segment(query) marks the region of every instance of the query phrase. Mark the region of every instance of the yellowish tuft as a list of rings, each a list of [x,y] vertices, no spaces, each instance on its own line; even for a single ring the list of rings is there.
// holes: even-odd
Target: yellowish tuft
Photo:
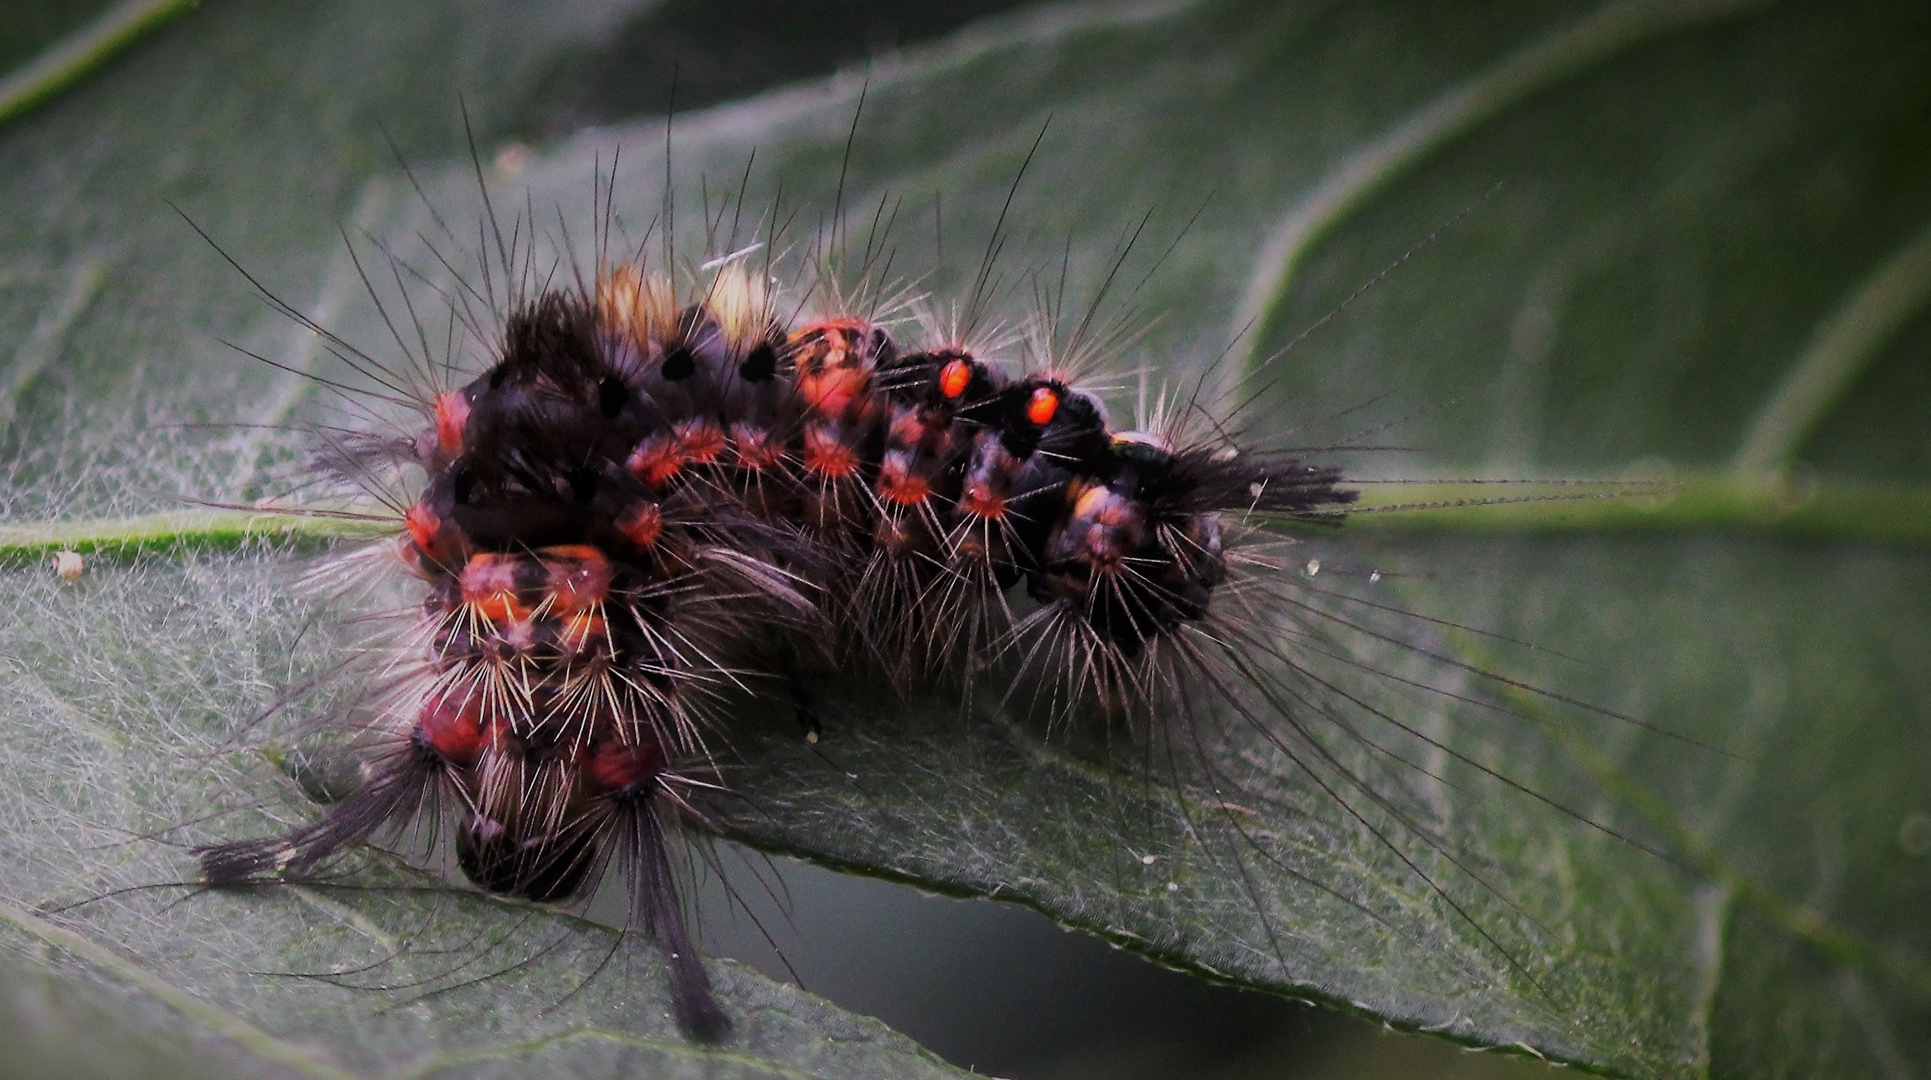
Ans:
[[[735,353],[747,350],[767,334],[770,321],[770,294],[762,277],[735,263],[718,268],[707,295],[707,306],[717,321],[729,348]]]
[[[626,333],[639,344],[663,340],[676,332],[678,307],[673,284],[668,276],[627,265],[621,265],[599,274],[597,285],[597,308],[606,325]]]

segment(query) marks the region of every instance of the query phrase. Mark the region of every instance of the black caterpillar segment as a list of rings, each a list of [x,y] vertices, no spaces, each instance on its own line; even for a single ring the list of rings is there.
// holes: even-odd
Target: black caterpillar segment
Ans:
[[[685,795],[710,774],[717,692],[778,650],[805,668],[878,671],[901,689],[984,670],[1033,628],[1077,628],[1091,671],[1116,673],[1210,613],[1230,572],[1226,512],[1335,523],[1356,497],[1334,469],[1164,434],[1115,431],[1099,401],[1056,371],[1010,375],[1000,362],[955,344],[901,343],[875,321],[838,312],[786,326],[764,281],[727,262],[692,296],[679,299],[668,278],[629,265],[601,270],[592,286],[545,291],[510,310],[487,368],[463,385],[427,395],[417,436],[335,454],[335,464],[364,480],[399,462],[409,491],[398,554],[427,590],[417,693],[378,727],[369,781],[322,820],[279,838],[228,843],[200,851],[205,879],[218,884],[310,869],[345,846],[423,815],[451,814],[457,865],[482,890],[544,903],[586,896],[614,861],[629,878],[634,923],[654,935],[669,962],[677,1016],[694,1035],[719,1037],[728,1025],[687,936],[667,850],[676,821],[696,814]],[[1106,704],[1119,695],[1103,678],[1087,695]]]

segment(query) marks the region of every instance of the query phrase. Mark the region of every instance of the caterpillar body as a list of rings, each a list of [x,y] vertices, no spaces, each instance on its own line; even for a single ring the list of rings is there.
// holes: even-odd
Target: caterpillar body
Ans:
[[[1330,713],[1363,704],[1306,669],[1296,648],[1324,640],[1278,525],[1337,526],[1358,498],[1340,469],[1309,453],[1248,444],[1197,390],[1154,405],[1136,431],[1113,421],[1089,383],[1094,337],[1057,345],[1047,316],[1020,340],[935,329],[902,301],[855,302],[822,280],[791,301],[754,243],[677,278],[641,259],[608,261],[604,241],[593,273],[561,286],[504,253],[509,300],[458,294],[451,315],[485,346],[481,371],[464,372],[423,343],[413,365],[388,365],[311,324],[414,425],[400,434],[330,431],[322,466],[390,504],[398,535],[370,552],[419,579],[425,597],[398,662],[397,692],[365,731],[364,783],[315,821],[282,834],[197,848],[204,881],[219,885],[306,874],[354,843],[423,818],[449,826],[461,872],[486,892],[543,903],[586,897],[613,867],[627,877],[631,924],[652,936],[668,960],[674,1013],[692,1036],[716,1040],[730,1029],[691,940],[672,863],[679,822],[709,822],[700,792],[721,787],[718,756],[736,719],[728,700],[760,675],[792,680],[822,672],[867,671],[901,691],[948,683],[964,691],[992,670],[1035,688],[1062,721],[1085,713],[1138,732],[1179,725],[1196,747],[1209,710],[1248,726],[1334,798],[1371,800],[1438,853],[1441,844],[1308,733],[1323,718],[1375,752],[1387,751]],[[485,300],[493,323],[461,311],[467,300]]]

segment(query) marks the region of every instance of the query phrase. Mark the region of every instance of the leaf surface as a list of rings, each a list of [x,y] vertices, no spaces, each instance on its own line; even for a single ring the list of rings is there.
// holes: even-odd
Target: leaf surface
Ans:
[[[841,187],[848,207],[898,209],[894,264],[914,276],[937,260],[929,207],[943,207],[946,269],[921,285],[942,297],[962,290],[1041,126],[1049,131],[1011,202],[1011,312],[1068,266],[1068,297],[1092,296],[1119,239],[1154,211],[1127,284],[1163,255],[1133,303],[1158,318],[1114,368],[1178,380],[1229,354],[1214,376],[1260,389],[1247,417],[1262,433],[1400,447],[1349,456],[1368,477],[1689,475],[1749,496],[1724,530],[1660,495],[1637,530],[1610,529],[1590,502],[1364,518],[1335,534],[1305,537],[1307,602],[1389,630],[1390,642],[1314,614],[1293,656],[1371,704],[1428,736],[1374,728],[1414,769],[1341,734],[1324,741],[1388,800],[1325,790],[1261,733],[1225,723],[1200,767],[1106,748],[1098,732],[1047,734],[992,695],[902,703],[863,689],[826,695],[826,740],[809,748],[787,723],[746,726],[730,780],[747,797],[732,832],[765,847],[938,888],[1015,899],[1187,969],[1348,1004],[1392,1022],[1634,1076],[1902,1076],[1931,1067],[1931,964],[1921,912],[1931,888],[1930,565],[1881,513],[1924,505],[1930,277],[1916,254],[1931,223],[1927,28],[1904,5],[1560,4],[1435,12],[1410,5],[1226,4],[1030,9],[880,63]],[[390,125],[439,214],[467,236],[481,212],[450,98],[465,94],[497,204],[590,236],[589,180],[622,147],[616,204],[635,238],[662,204],[661,120],[520,146],[562,67],[594,64],[615,23],[586,7],[488,20],[427,3],[305,17],[212,7],[10,131],[4,235],[17,260],[0,293],[0,332],[17,345],[0,384],[9,522],[94,522],[178,508],[178,497],[254,498],[294,476],[300,441],[271,427],[329,414],[302,379],[221,352],[217,336],[300,369],[328,364],[313,338],[261,306],[161,201],[172,200],[288,303],[366,347],[386,344],[335,226],[414,253],[437,226],[383,149],[377,121]],[[656,984],[643,957],[523,1028],[497,1030],[497,1000],[557,1001],[608,944],[603,930],[437,891],[198,897],[144,893],[51,916],[50,904],[180,875],[180,852],[129,838],[260,799],[284,819],[310,812],[298,788],[229,740],[240,724],[328,662],[322,614],[285,587],[304,545],[259,543],[221,552],[154,542],[63,589],[40,565],[9,570],[27,616],[5,638],[10,878],[16,942],[68,931],[349,1070],[402,1071],[469,1044],[516,1046],[583,1013],[624,1032],[649,1031]],[[774,91],[681,119],[672,139],[682,247],[702,248],[699,201],[733,185],[755,147],[753,215],[783,190],[809,226],[833,204],[861,79]],[[543,972],[378,1015],[372,997],[239,973],[364,963],[417,919],[440,941],[516,927],[501,956],[561,934]],[[766,1061],[803,1061],[854,1021],[731,969],[733,1001],[773,1001]],[[173,1008],[126,975],[88,968],[110,1010]],[[1473,761],[1675,859],[1654,856],[1484,775]],[[1642,727],[1431,659],[1400,642],[1642,721]],[[917,1052],[861,1024],[871,1065]],[[1833,506],[1835,543],[1800,539],[1795,522]],[[403,880],[374,853],[350,881]],[[183,1053],[234,1053],[232,1031]]]

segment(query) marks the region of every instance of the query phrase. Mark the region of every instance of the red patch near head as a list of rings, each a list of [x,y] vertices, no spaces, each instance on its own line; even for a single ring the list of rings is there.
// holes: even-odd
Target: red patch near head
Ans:
[[[798,392],[808,410],[826,419],[839,419],[860,414],[865,408],[869,386],[870,372],[868,368],[841,368],[800,375],[797,381]]]
[[[405,515],[405,527],[413,543],[427,555],[435,544],[440,525],[440,518],[425,503],[419,502],[410,508]]]
[[[852,344],[870,330],[870,323],[860,318],[834,316],[810,321],[790,335],[790,340],[794,345],[809,348],[822,341],[839,348]]]
[[[423,705],[416,724],[416,735],[447,762],[461,768],[473,767],[490,740],[490,731],[482,710],[483,695],[477,689],[457,687],[431,697]]]
[[[591,787],[601,792],[619,792],[634,789],[655,779],[662,772],[662,756],[654,742],[644,742],[632,744],[610,741],[598,745],[584,753],[581,763],[583,775]]]
[[[414,505],[404,514],[404,523],[411,550],[420,568],[427,572],[447,566],[459,560],[459,553],[451,549],[443,534],[443,520],[423,501]]]

